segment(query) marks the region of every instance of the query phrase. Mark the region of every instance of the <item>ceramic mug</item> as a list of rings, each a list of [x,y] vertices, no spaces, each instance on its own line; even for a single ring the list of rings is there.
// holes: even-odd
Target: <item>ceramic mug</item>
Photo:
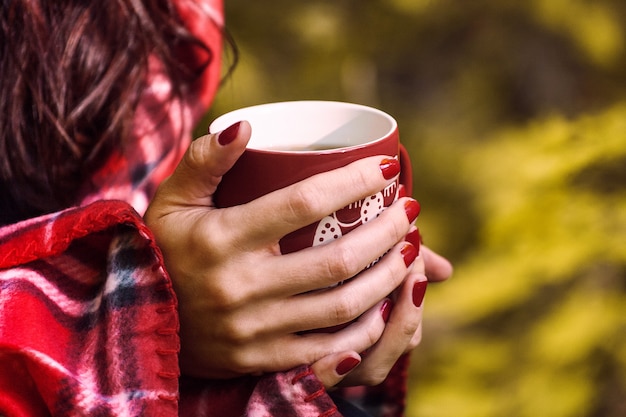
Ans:
[[[397,123],[393,117],[375,108],[351,103],[328,101],[292,101],[265,104],[239,109],[218,117],[209,127],[210,133],[218,132],[239,121],[246,120],[251,124],[252,134],[246,150],[230,171],[225,174],[214,196],[214,203],[221,208],[247,203],[259,197],[298,182],[311,176],[338,168],[360,159],[376,155],[387,155],[399,158],[401,165],[400,178],[376,194],[360,201],[356,201],[316,222],[283,237],[279,243],[283,254],[327,243],[344,235],[359,226],[375,218],[401,195],[411,195],[412,173],[407,151],[400,145]]]

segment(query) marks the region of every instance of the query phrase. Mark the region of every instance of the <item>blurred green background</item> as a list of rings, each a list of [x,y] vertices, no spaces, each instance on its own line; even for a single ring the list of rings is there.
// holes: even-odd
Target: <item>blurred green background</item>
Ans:
[[[227,24],[240,51],[240,61],[234,75],[225,83],[201,131],[213,117],[235,108],[272,101],[314,99],[351,101],[379,107],[398,118],[402,140],[412,154],[416,197],[423,205],[418,223],[427,244],[449,257],[456,266],[454,278],[443,284],[431,285],[427,293],[424,341],[413,354],[408,417],[618,417],[626,416],[626,4],[623,0],[354,0],[260,1],[226,0]]]

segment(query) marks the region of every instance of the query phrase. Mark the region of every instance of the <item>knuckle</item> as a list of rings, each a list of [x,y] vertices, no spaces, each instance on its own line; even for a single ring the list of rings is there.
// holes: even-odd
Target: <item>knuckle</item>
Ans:
[[[323,206],[322,201],[319,197],[319,193],[317,188],[309,182],[301,182],[294,185],[288,194],[287,202],[288,208],[295,219],[317,217],[325,215],[327,213],[323,213]]]
[[[249,374],[258,368],[255,360],[256,356],[252,354],[249,349],[241,348],[230,349],[225,355],[224,359],[229,370],[238,374]]]
[[[232,247],[233,234],[230,227],[231,219],[221,210],[211,212],[210,216],[198,214],[194,226],[195,232],[190,234],[194,248],[201,248],[202,258],[213,262],[217,262],[225,256],[224,253]]]
[[[407,347],[407,351],[413,350],[414,349],[421,343],[422,339],[422,335],[421,331],[418,330],[414,335]]]
[[[246,294],[247,292],[244,286],[238,286],[231,281],[219,279],[214,279],[211,284],[207,292],[207,302],[211,305],[212,309],[225,313],[234,312],[246,303],[248,298]]]
[[[234,347],[239,347],[239,349],[233,349],[233,353],[241,351],[241,347],[246,345],[255,340],[257,332],[252,327],[244,325],[245,321],[241,320],[237,315],[224,319],[220,326],[219,336],[225,342]]]
[[[382,335],[382,330],[383,332],[384,328],[380,329],[376,328],[371,328],[371,327],[366,330],[366,334],[368,345],[371,346],[375,345],[379,340]]]
[[[183,157],[182,162],[190,168],[194,168],[201,165],[203,161],[207,158],[207,154],[208,148],[202,145],[205,143],[202,141],[193,141],[188,148]]]
[[[368,371],[363,377],[362,384],[368,386],[376,386],[381,384],[387,377],[390,369],[377,367]]]
[[[352,320],[356,318],[361,313],[360,308],[361,307],[359,303],[355,297],[348,296],[344,296],[336,303],[334,305],[331,311],[331,320],[336,324],[342,324]]]
[[[418,329],[419,325],[419,321],[413,320],[408,320],[404,322],[400,328],[401,335],[405,337],[408,340],[412,340],[412,339],[415,335]]]
[[[398,323],[398,333],[402,338],[408,342],[412,340],[420,328],[421,319],[419,314],[407,314],[402,317],[401,323]]]
[[[332,251],[327,258],[328,271],[331,276],[338,279],[346,279],[351,277],[361,270],[362,268],[359,262],[359,258],[355,248],[347,244],[345,240],[339,239],[333,243],[333,246],[328,248]]]

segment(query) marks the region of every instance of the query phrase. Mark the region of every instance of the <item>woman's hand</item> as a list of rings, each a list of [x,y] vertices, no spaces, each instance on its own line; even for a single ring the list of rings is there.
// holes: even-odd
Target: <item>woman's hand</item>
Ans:
[[[411,244],[402,241],[414,220],[416,201],[405,198],[400,200],[382,213],[380,217],[332,243],[286,255],[279,255],[278,240],[284,235],[308,224],[352,202],[376,193],[392,182],[384,177],[381,170],[383,156],[364,159],[344,168],[316,176],[241,206],[219,209],[213,207],[212,196],[222,176],[234,163],[244,150],[250,135],[250,126],[243,122],[217,135],[209,135],[194,141],[173,175],[161,185],[145,217],[161,248],[179,300],[181,346],[180,365],[184,373],[196,376],[219,378],[283,370],[302,364],[312,364],[326,358],[365,351],[381,340],[389,312],[386,297],[404,282],[416,252]],[[381,261],[346,284],[322,291],[316,291],[352,277],[388,251]],[[313,333],[307,331],[357,320],[337,333]],[[334,368],[334,373],[346,358],[340,357]],[[319,371],[323,381],[328,365]]]
[[[416,347],[421,341],[423,302],[428,283],[447,280],[452,275],[452,266],[447,260],[421,244],[421,238],[418,230],[413,227],[406,238],[420,253],[402,284],[385,303],[387,324],[381,338],[365,352],[360,354],[356,351],[338,352],[322,359],[311,365],[314,372],[327,388],[337,385],[347,386],[362,385],[377,385],[383,381],[399,358]]]

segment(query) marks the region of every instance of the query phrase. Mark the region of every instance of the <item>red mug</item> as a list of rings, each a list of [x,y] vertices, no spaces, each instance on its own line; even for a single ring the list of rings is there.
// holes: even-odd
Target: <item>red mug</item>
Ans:
[[[285,187],[317,174],[336,169],[368,156],[385,155],[398,157],[401,164],[400,178],[378,193],[361,201],[354,202],[314,223],[284,236],[279,243],[283,254],[326,243],[338,238],[374,218],[397,199],[403,186],[403,195],[411,195],[412,183],[412,173],[408,154],[399,141],[397,122],[389,115],[377,109],[357,104],[329,101],[295,101],[265,104],[239,109],[218,117],[209,127],[210,133],[218,132],[239,121],[246,120],[251,124],[252,134],[248,147],[230,171],[225,174],[214,195],[215,207],[223,208],[246,203],[271,192]]]

